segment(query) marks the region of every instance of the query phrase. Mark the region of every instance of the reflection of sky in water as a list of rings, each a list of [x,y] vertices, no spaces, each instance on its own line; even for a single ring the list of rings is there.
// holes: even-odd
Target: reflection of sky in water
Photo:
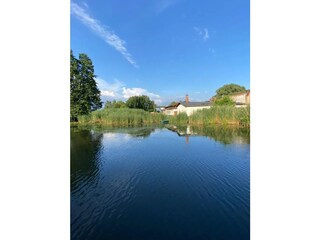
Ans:
[[[124,133],[114,133],[106,132],[108,133],[103,133],[103,144],[106,144],[111,145],[109,144],[115,145],[119,145],[124,144],[133,138],[133,137],[128,134]]]
[[[180,136],[175,132],[164,129],[145,129],[91,130],[86,139],[81,133],[72,139],[75,144],[76,139],[80,143],[75,145],[72,161],[77,163],[72,180],[71,205],[71,230],[73,239],[131,239],[127,236],[137,236],[142,233],[149,235],[156,232],[165,234],[169,231],[176,232],[183,232],[185,236],[190,236],[196,230],[207,239],[223,239],[216,236],[223,236],[227,239],[249,239],[250,186],[249,182],[250,160],[250,145],[246,143],[245,136],[240,136],[238,132],[226,132],[212,131],[205,136],[203,131],[196,131],[199,135],[188,136],[188,143],[185,136]],[[184,132],[190,133],[191,129],[186,128]],[[86,149],[92,154],[85,154]],[[121,238],[123,233],[127,238]],[[195,236],[191,239],[201,239]]]

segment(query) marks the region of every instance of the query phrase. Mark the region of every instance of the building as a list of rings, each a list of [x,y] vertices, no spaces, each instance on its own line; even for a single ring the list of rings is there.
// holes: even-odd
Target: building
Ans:
[[[202,102],[191,102],[190,103],[189,98],[187,94],[186,97],[185,101],[166,107],[163,113],[167,115],[176,115],[180,113],[185,113],[189,116],[195,112],[196,111],[204,109],[209,108],[212,106],[212,102],[208,101]]]
[[[230,97],[234,102],[235,100],[236,106],[237,107],[242,107],[246,106],[250,104],[250,90],[245,91],[247,92],[237,93],[230,95]]]
[[[181,104],[179,103],[165,107],[162,111],[165,115],[174,115],[174,116],[178,114],[178,112],[177,107]]]

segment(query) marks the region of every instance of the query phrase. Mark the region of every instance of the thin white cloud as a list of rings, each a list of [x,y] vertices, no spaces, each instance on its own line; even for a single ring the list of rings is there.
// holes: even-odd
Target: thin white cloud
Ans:
[[[198,34],[204,41],[208,40],[210,38],[208,29],[206,28],[205,28],[202,30],[196,27],[194,27],[194,29]]]
[[[208,38],[209,40],[209,33],[207,28],[204,28],[203,32],[204,30],[203,39],[205,42]]]
[[[160,0],[159,2],[159,0],[154,3],[156,3],[155,8],[155,9],[158,14],[164,11],[170,7],[178,3],[181,0]]]
[[[73,2],[71,2],[71,14],[72,14],[78,18],[81,22],[99,36],[107,43],[111,46],[116,49],[116,51],[120,52],[127,61],[135,67],[139,67],[138,66],[133,58],[126,48],[125,45],[126,44],[124,40],[123,40],[118,36],[108,27],[103,26],[99,21],[91,17],[85,9],[81,7],[77,4]]]
[[[101,91],[101,95],[107,97],[115,97],[115,92],[106,90],[102,90],[104,91]]]
[[[125,84],[117,79],[115,78],[113,82],[111,83],[107,82],[100,78],[96,78],[95,80],[96,80],[99,90],[100,88],[101,94],[101,95],[106,97],[121,98],[121,91],[123,86],[125,86]]]
[[[213,48],[209,48],[209,52],[213,54],[215,53],[215,50]]]

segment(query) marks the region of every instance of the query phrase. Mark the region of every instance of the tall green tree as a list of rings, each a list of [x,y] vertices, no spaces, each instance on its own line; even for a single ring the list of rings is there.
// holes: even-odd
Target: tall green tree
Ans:
[[[77,120],[77,116],[89,114],[90,112],[98,109],[102,107],[102,103],[100,97],[100,90],[98,89],[96,81],[95,82],[94,68],[93,64],[91,60],[87,55],[83,53],[79,54],[79,59],[77,59],[73,56],[73,52],[71,50],[70,57],[70,112],[72,121]]]
[[[133,96],[129,98],[126,102],[127,107],[132,108],[142,109],[146,111],[155,111],[156,106],[154,102],[155,101],[150,100],[150,99],[148,96],[144,95],[140,96]]]
[[[235,84],[227,84],[223,86],[216,90],[216,97],[219,98],[223,96],[227,96],[235,93],[244,92],[246,91],[245,87]]]

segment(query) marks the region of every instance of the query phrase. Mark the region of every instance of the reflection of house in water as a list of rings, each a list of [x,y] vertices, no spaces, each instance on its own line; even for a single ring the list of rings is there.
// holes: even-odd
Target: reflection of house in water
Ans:
[[[186,126],[183,127],[179,126],[179,127],[172,125],[168,125],[167,128],[169,130],[175,132],[178,136],[186,138],[186,142],[188,145],[189,141],[189,137],[192,136],[205,136],[207,137],[223,144],[235,144],[239,145],[246,144],[250,143],[250,136],[248,132],[249,131],[245,129],[235,128],[230,128],[212,127],[208,127],[204,128],[198,127],[192,126],[194,127]]]
[[[238,136],[234,136],[232,140],[232,143],[237,144],[246,144],[247,142],[247,141],[244,137]]]
[[[186,143],[188,144],[189,140],[189,136],[194,135],[198,135],[198,133],[194,132],[191,128],[190,126],[185,127],[181,128],[181,127],[179,128],[175,126],[171,125],[172,126],[167,126],[167,129],[176,133],[177,133],[178,136],[183,137],[183,135],[186,139]]]

